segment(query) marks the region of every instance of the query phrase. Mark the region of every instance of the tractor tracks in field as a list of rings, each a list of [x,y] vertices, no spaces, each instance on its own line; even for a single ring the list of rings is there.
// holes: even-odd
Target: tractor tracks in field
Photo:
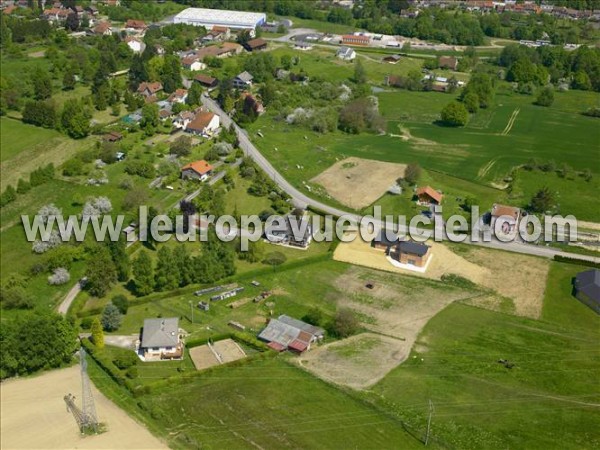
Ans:
[[[517,117],[520,112],[520,108],[516,108],[511,115],[507,124],[505,128],[502,132],[501,135],[505,136],[509,134],[515,122]]]

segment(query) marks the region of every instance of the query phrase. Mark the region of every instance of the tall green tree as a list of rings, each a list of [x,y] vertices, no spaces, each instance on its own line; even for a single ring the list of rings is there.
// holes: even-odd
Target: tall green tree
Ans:
[[[86,286],[91,295],[98,297],[103,297],[117,280],[117,272],[109,250],[104,246],[99,245],[92,249],[88,258],[86,274],[87,279]]]
[[[153,292],[154,288],[154,270],[152,265],[152,261],[146,251],[142,250],[133,263],[133,276],[136,294],[140,296],[144,296]]]
[[[94,345],[99,348],[104,348],[104,334],[102,326],[100,319],[96,317],[92,322],[91,329],[91,339]]]
[[[174,289],[178,287],[180,279],[180,271],[172,252],[169,248],[162,246],[157,253],[157,265],[155,275],[155,285],[157,290],[162,291]]]

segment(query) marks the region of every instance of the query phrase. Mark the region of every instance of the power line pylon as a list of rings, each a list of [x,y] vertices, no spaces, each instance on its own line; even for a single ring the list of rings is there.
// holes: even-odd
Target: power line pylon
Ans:
[[[80,361],[82,384],[82,410],[81,429],[82,433],[88,431],[98,432],[98,421],[96,413],[95,405],[91,389],[91,383],[87,371],[86,350],[81,346],[80,353]]]

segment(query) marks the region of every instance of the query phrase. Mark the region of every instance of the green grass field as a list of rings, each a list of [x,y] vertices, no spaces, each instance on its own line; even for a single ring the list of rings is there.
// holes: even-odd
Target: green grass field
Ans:
[[[432,428],[435,438],[451,447],[464,448],[594,448],[600,444],[594,425],[600,419],[598,386],[594,376],[600,369],[600,351],[597,344],[600,334],[599,316],[570,296],[570,280],[581,268],[553,262],[545,299],[542,321],[535,321],[483,310],[455,303],[430,321],[420,336],[409,360],[386,376],[373,390],[379,397],[378,401],[397,411],[403,419],[416,426],[425,427],[429,398],[434,402],[435,411]],[[498,361],[505,358],[516,365],[508,370]]]

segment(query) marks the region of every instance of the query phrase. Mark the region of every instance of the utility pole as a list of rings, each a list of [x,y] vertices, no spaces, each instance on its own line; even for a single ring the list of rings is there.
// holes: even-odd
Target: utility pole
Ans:
[[[426,435],[424,443],[426,447],[428,444],[429,437],[432,417],[434,410],[433,402],[429,398],[429,413],[428,418]]]

